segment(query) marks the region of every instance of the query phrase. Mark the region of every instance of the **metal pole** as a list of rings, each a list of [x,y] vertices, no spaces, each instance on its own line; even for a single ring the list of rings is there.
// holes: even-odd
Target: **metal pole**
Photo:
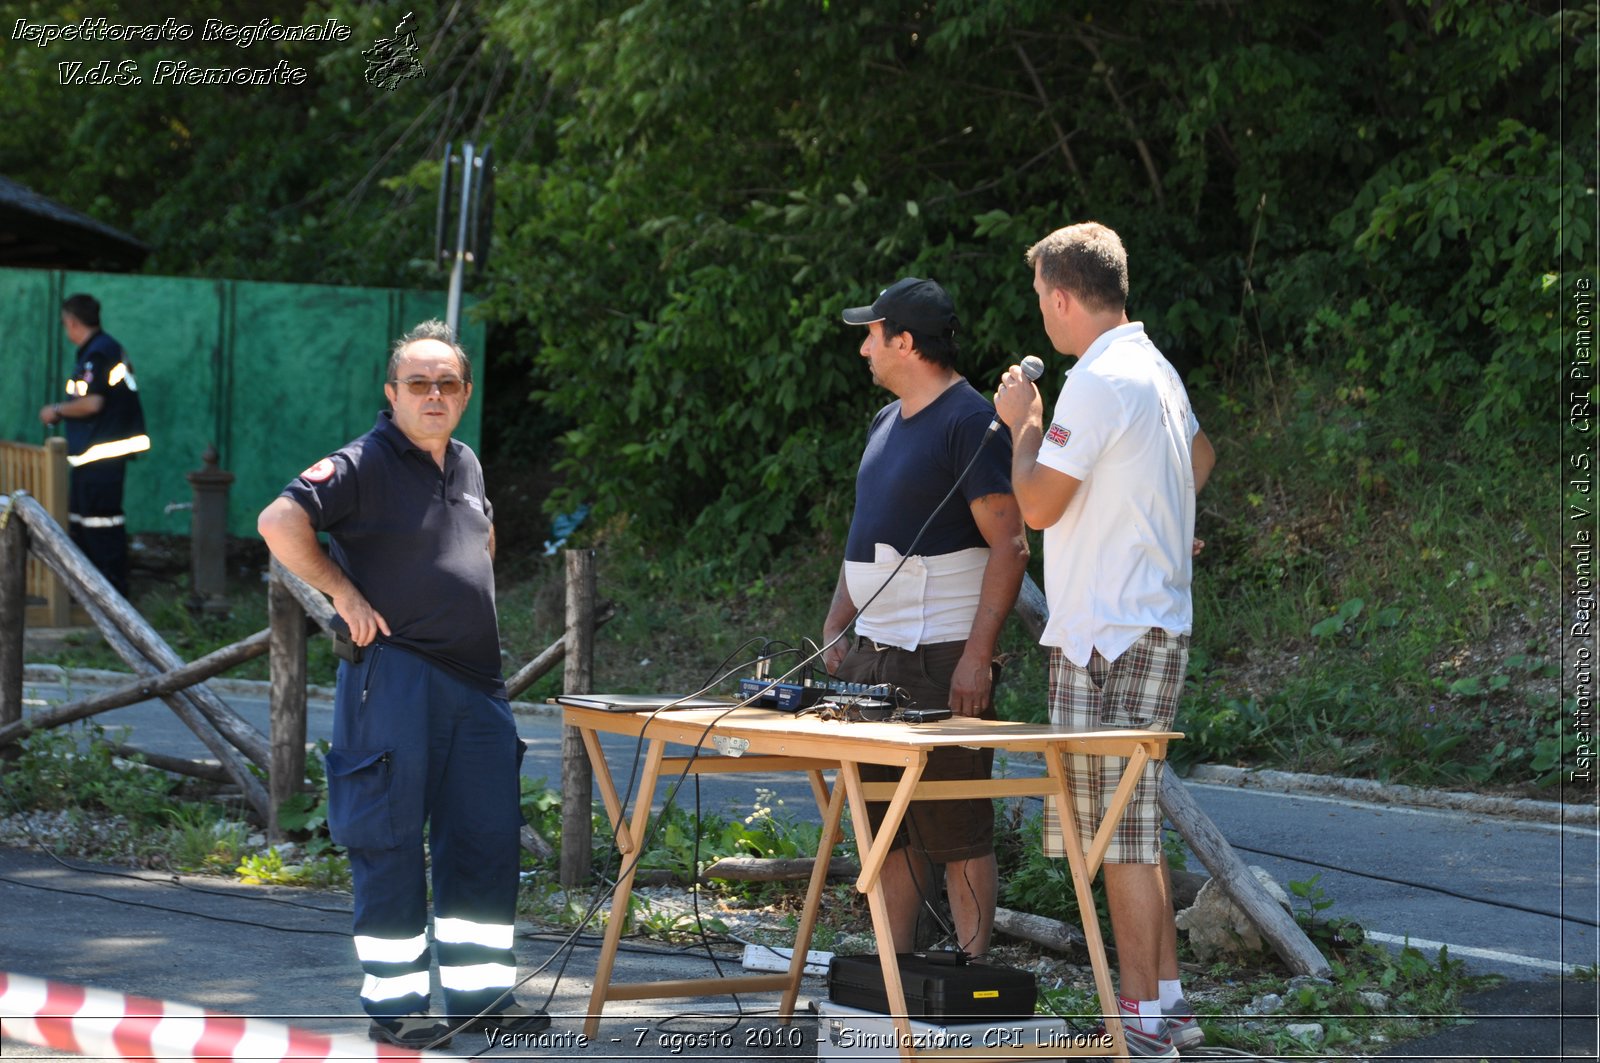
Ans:
[[[474,163],[473,146],[471,141],[463,144],[462,159],[462,183],[459,213],[457,221],[457,233],[448,295],[446,323],[458,336],[460,308],[464,276],[468,225],[473,182],[471,178]]]

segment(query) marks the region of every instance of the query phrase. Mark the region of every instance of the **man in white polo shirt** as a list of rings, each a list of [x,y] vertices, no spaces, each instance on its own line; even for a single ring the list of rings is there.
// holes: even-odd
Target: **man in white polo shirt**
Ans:
[[[1127,264],[1120,238],[1104,225],[1090,222],[1059,229],[1028,250],[1043,323],[1057,352],[1077,357],[1046,426],[1040,394],[1015,365],[1005,373],[996,396],[996,409],[1013,434],[1013,490],[1028,526],[1043,530],[1048,621],[1040,641],[1050,648],[1050,705],[1052,724],[1075,731],[1107,727],[1165,730],[1171,727],[1184,680],[1192,621],[1191,579],[1196,496],[1216,460],[1177,374],[1137,323],[1126,318]],[[1180,991],[1169,881],[1162,852],[1158,762],[1148,766],[1104,859],[1106,891],[1118,958],[1122,1017],[1132,1055],[1172,1059],[1204,1038]],[[1068,770],[1076,826],[1087,849],[1126,761],[1074,756]],[[1059,821],[1047,815],[1045,850],[1060,849]]]

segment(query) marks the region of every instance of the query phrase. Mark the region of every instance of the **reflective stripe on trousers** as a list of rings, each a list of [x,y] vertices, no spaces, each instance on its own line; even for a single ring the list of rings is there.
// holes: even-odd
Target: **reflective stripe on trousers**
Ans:
[[[69,523],[79,525],[85,528],[108,528],[125,526],[125,515],[107,516],[85,516],[72,512],[69,516]]]

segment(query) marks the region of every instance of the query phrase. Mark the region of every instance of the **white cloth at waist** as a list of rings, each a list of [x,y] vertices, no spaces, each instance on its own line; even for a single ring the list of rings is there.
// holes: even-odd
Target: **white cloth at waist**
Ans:
[[[915,651],[920,645],[965,640],[971,633],[990,551],[983,546],[940,555],[908,557],[898,573],[888,580],[903,557],[890,544],[876,543],[873,563],[845,561],[846,587],[855,606],[870,602],[855,622],[856,633],[880,643]]]

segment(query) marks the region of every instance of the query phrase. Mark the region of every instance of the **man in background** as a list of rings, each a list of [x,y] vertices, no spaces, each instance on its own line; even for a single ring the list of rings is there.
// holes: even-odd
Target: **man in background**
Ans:
[[[469,447],[451,438],[472,396],[471,363],[447,326],[430,320],[401,338],[391,351],[385,393],[390,404],[371,431],[305,470],[259,515],[258,529],[275,557],[291,572],[330,596],[351,637],[338,672],[333,743],[327,757],[330,833],[349,853],[353,875],[355,948],[365,975],[360,994],[372,1039],[414,1048],[443,1047],[456,1032],[523,1035],[547,1028],[548,1015],[515,1004],[516,966],[513,938],[520,860],[519,767],[523,750],[512,719],[501,672],[493,568],[493,524],[479,460]],[[435,955],[449,1022],[430,1017],[430,958],[423,832],[426,823],[432,862]],[[319,530],[329,535],[328,554],[317,543]]]
[[[860,350],[875,382],[896,396],[872,422],[857,477],[856,502],[836,591],[823,625],[825,646],[845,631],[859,607],[854,640],[836,643],[823,659],[830,673],[850,682],[898,686],[919,708],[949,708],[954,714],[993,719],[994,654],[1003,622],[1014,604],[1029,556],[1026,536],[1009,481],[1010,448],[1003,433],[988,431],[995,411],[955,368],[958,321],[949,295],[933,280],[908,277],[885,289],[871,306],[844,310],[844,322],[868,328]],[[943,865],[957,948],[978,959],[987,953],[998,892],[991,800],[913,802],[881,875],[896,953],[914,951],[917,918],[930,889],[933,864]],[[924,780],[990,778],[993,749],[941,748],[929,754]],[[862,779],[898,781],[899,769],[862,764]],[[886,805],[869,804],[873,830],[879,829]]]
[[[1052,726],[1071,731],[1119,728],[1170,731],[1185,677],[1192,620],[1191,583],[1195,501],[1216,460],[1175,371],[1125,310],[1128,288],[1126,253],[1116,232],[1090,221],[1055,231],[1027,251],[1043,323],[1054,349],[1079,360],[1070,370],[1047,428],[1039,392],[1015,365],[1003,376],[994,406],[1013,434],[1013,487],[1027,525],[1043,530],[1048,620],[1040,642],[1050,648],[1049,702]],[[1176,1059],[1178,1047],[1197,1047],[1204,1035],[1181,994],[1170,881],[1162,849],[1158,793],[1161,762],[1149,763],[1104,858],[1105,885],[1119,968],[1119,1000],[1129,1050],[1135,1056]],[[1123,758],[1069,757],[1068,777],[1079,840],[1087,852],[1127,761]],[[1045,820],[1045,852],[1060,856],[1060,823],[1052,805]]]
[[[63,424],[68,444],[70,533],[73,541],[124,598],[128,596],[128,548],[123,501],[126,467],[131,457],[150,448],[132,365],[119,342],[101,329],[100,303],[90,295],[76,293],[62,302],[61,319],[68,340],[77,348],[75,368],[65,385],[66,399],[40,408],[39,419],[45,425]]]

